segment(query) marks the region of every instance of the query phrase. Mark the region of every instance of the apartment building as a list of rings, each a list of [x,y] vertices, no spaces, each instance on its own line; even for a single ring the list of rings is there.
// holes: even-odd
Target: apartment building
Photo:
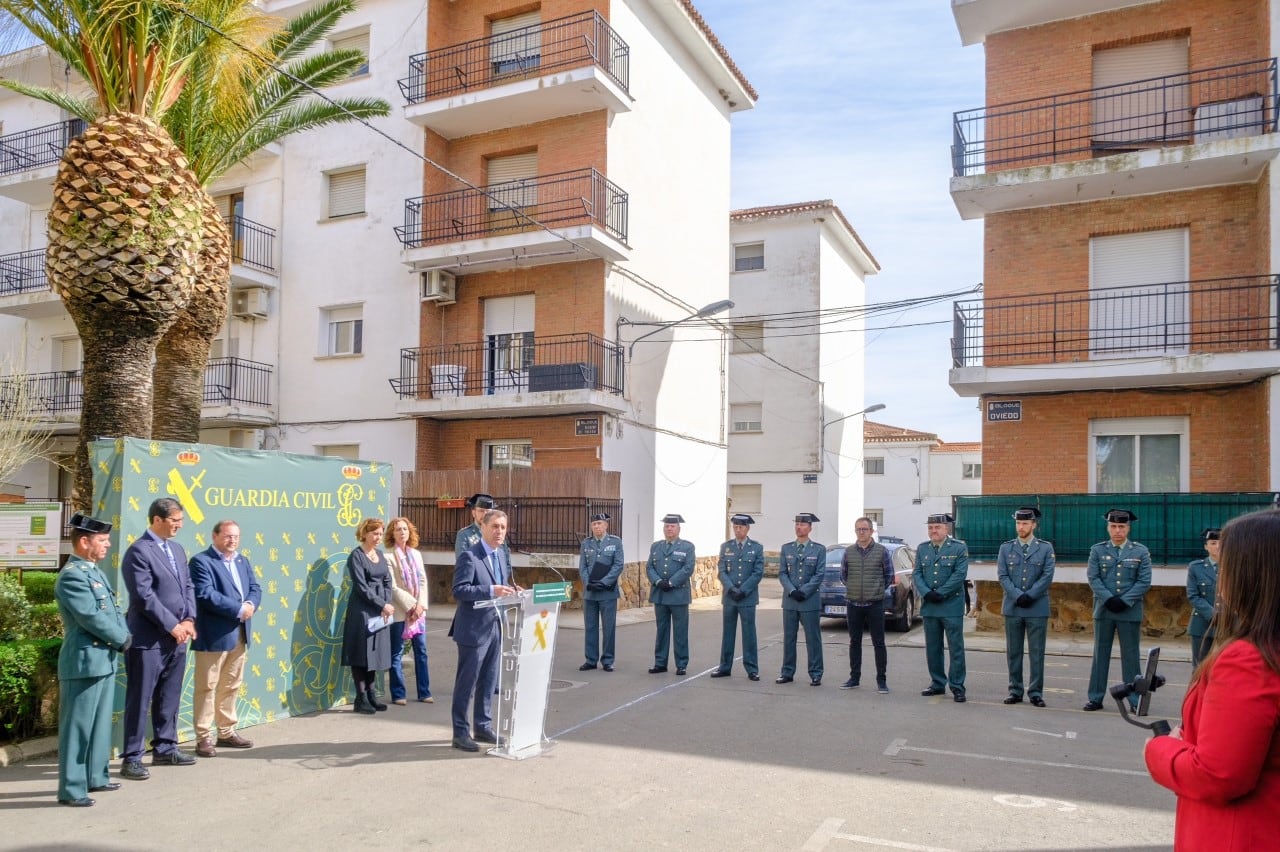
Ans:
[[[751,535],[773,551],[794,537],[794,515],[810,511],[822,519],[813,532],[815,539],[829,544],[852,540],[854,522],[863,510],[859,436],[864,400],[865,345],[861,309],[866,303],[867,277],[877,273],[881,267],[840,210],[830,199],[739,210],[731,213],[731,351],[729,375],[729,513],[747,512],[757,521]]]
[[[981,442],[946,442],[934,434],[867,420],[864,425],[862,469],[863,475],[865,514],[875,522],[880,532],[900,537],[913,545],[925,539],[927,518],[931,514],[953,512],[955,497],[982,494],[983,448]]]
[[[1277,351],[1277,182],[1271,174],[1280,145],[1277,129],[1277,48],[1280,8],[1267,0],[1188,0],[1028,3],[1017,0],[952,0],[952,10],[962,40],[986,50],[986,105],[955,113],[951,195],[962,218],[984,220],[985,262],[983,298],[956,303],[951,385],[959,395],[979,398],[983,412],[982,481],[985,495],[1179,494],[1200,506],[1166,535],[1193,554],[1199,526],[1226,520],[1200,496],[1213,492],[1262,492],[1280,489],[1280,355]],[[1166,536],[1154,517],[1140,530],[1144,541]],[[1102,533],[1095,504],[1080,516],[1097,522],[1088,534]]]

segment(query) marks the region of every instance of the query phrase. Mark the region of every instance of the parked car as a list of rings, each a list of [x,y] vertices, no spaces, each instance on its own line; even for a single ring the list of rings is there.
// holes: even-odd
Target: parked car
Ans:
[[[894,582],[886,589],[884,603],[886,627],[899,631],[908,631],[916,619],[917,600],[912,578],[916,550],[899,538],[882,534],[878,540],[889,552],[894,568]],[[836,544],[828,546],[824,579],[820,589],[822,617],[843,618],[847,615],[846,585],[841,578],[841,569],[844,552],[852,544]]]

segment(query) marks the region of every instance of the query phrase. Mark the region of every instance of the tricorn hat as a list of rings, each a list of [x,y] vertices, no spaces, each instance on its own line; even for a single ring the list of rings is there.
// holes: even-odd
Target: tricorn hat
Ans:
[[[952,515],[948,513],[929,514],[926,520],[927,524],[950,524],[954,523],[954,519]]]
[[[730,519],[731,524],[738,525],[751,525],[755,523],[754,518],[748,514],[743,514],[734,514]]]
[[[794,520],[796,522],[812,524],[821,520],[814,514],[807,512],[801,512],[796,515]]]
[[[1025,521],[1029,520],[1038,521],[1043,513],[1036,507],[1018,507],[1012,516],[1015,521]]]
[[[666,524],[681,524],[686,523],[681,515],[674,513],[669,513],[662,518],[661,523]]]
[[[102,521],[76,512],[70,519],[69,525],[74,529],[92,533],[110,533],[113,527],[111,523]]]
[[[603,521],[611,521],[611,516],[607,513],[602,512],[591,515],[590,522]]]
[[[491,509],[496,508],[497,504],[491,495],[483,493],[478,493],[472,495],[467,501],[467,507],[471,508],[486,509]]]
[[[1138,520],[1138,516],[1130,510],[1113,508],[1107,511],[1103,518],[1110,523],[1117,523],[1128,524]]]

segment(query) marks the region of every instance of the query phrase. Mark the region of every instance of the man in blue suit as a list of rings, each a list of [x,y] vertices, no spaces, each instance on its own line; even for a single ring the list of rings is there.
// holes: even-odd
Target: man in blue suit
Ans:
[[[246,653],[251,640],[251,618],[261,604],[262,592],[247,558],[239,553],[240,529],[234,520],[220,520],[212,528],[213,545],[191,558],[189,568],[196,599],[196,638],[191,645],[195,655],[195,678],[193,706],[194,725],[197,741],[196,754],[203,758],[216,756],[213,723],[217,723],[216,746],[242,749],[252,747],[252,743],[234,731],[238,720],[236,704],[242,682]]]
[[[176,717],[179,709],[188,642],[195,638],[196,603],[184,549],[173,539],[184,523],[184,511],[176,499],[159,497],[148,508],[149,528],[126,550],[121,565],[121,575],[129,596],[126,621],[134,641],[126,653],[126,690],[124,714],[124,741],[121,776],[133,780],[146,780],[151,774],[142,764],[148,710],[153,730],[153,765],[165,764],[183,766],[195,763],[196,758],[177,749]]]
[[[513,581],[503,545],[506,537],[508,523],[506,513],[492,508],[484,514],[481,526],[481,540],[465,550],[457,557],[452,590],[457,606],[449,633],[457,645],[459,657],[452,703],[453,747],[469,752],[479,751],[478,741],[496,744],[497,738],[492,726],[491,703],[496,684],[500,651],[500,616],[496,607],[476,608],[476,602],[512,595],[521,590]],[[468,718],[468,705],[472,705],[474,736]]]
[[[1007,665],[1009,676],[1009,695],[1003,700],[1006,705],[1021,703],[1024,694],[1023,671],[1023,648],[1025,639],[1030,665],[1030,681],[1026,691],[1032,706],[1045,707],[1043,696],[1044,662],[1050,603],[1048,592],[1054,576],[1056,561],[1053,544],[1035,537],[1041,510],[1031,506],[1018,508],[1013,515],[1017,537],[1002,544],[998,552],[997,579],[1003,591],[1002,606],[1006,640]]]

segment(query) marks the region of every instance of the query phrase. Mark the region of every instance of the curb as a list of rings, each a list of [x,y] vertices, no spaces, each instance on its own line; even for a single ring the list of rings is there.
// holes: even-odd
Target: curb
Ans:
[[[58,738],[54,736],[47,736],[5,746],[0,751],[0,767],[6,767],[30,759],[42,757],[57,753],[58,747]]]

